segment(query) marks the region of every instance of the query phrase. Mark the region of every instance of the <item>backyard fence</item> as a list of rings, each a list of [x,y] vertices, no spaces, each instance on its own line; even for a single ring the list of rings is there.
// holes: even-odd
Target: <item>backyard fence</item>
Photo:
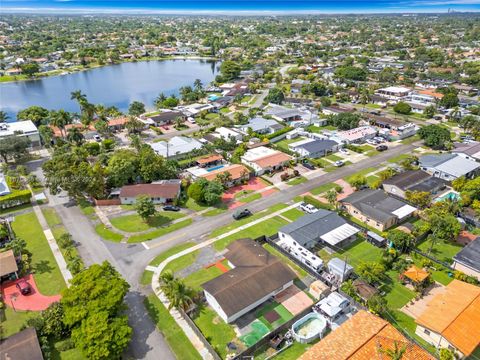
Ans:
[[[202,342],[206,348],[215,360],[222,360],[221,358],[216,351],[207,340],[203,334],[198,328],[194,321],[181,309],[177,308],[177,309],[181,315],[184,319],[186,321]]]
[[[454,271],[454,270],[451,266],[451,265],[445,262],[443,262],[435,258],[435,257],[425,253],[419,250],[414,248],[412,251],[424,257],[425,257],[434,262],[452,271]]]

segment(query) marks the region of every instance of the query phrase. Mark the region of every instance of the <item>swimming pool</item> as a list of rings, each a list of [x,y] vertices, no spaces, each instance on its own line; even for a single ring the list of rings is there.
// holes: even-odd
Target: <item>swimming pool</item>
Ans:
[[[321,315],[317,313],[313,312],[306,315],[297,321],[292,325],[292,330],[295,340],[301,343],[308,343],[318,338],[322,338],[323,334],[327,327],[327,322],[325,318]]]
[[[206,169],[207,172],[211,172],[222,168],[226,165],[219,165],[208,169]]]
[[[460,200],[460,196],[457,192],[451,191],[450,191],[435,199],[435,202],[443,201],[445,200],[458,201]]]
[[[214,101],[220,98],[220,96],[214,95],[210,95],[209,97],[208,95],[208,100],[210,101]]]

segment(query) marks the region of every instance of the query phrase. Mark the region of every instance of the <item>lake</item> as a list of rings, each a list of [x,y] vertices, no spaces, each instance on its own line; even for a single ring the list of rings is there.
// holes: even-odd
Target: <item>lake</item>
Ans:
[[[192,85],[195,79],[200,79],[205,86],[214,79],[218,70],[219,62],[207,60],[188,60],[169,60],[132,62],[106,66],[85,71],[59,76],[47,77],[36,80],[5,83],[0,83],[0,109],[8,113],[11,122],[18,111],[33,105],[37,105],[49,109],[63,109],[73,112],[78,112],[79,108],[76,102],[70,99],[70,92],[81,89],[91,103],[117,107],[122,111],[126,112],[130,103],[136,100],[145,103],[147,108],[153,108],[153,100],[162,92],[167,95],[177,94],[181,86]]]

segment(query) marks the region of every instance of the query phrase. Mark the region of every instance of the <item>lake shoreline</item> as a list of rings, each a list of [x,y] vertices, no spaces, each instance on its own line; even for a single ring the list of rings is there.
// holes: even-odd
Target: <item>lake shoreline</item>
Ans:
[[[216,57],[198,56],[171,56],[167,57],[152,57],[139,59],[137,60],[125,59],[115,63],[97,64],[90,66],[77,69],[70,69],[70,68],[54,70],[50,72],[41,73],[34,77],[19,78],[11,80],[6,78],[4,81],[5,76],[0,76],[0,84],[16,83],[40,80],[45,78],[49,78],[57,76],[63,76],[82,72],[101,68],[109,66],[119,65],[125,63],[157,61],[174,60],[201,60],[220,61],[222,60]],[[24,75],[17,75],[22,77],[26,75]],[[11,77],[17,77],[15,76],[8,76]]]

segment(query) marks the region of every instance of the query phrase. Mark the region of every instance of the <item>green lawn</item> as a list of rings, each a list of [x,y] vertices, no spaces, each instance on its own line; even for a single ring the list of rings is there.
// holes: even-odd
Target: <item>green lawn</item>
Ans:
[[[287,257],[278,251],[269,244],[264,244],[263,247],[272,254],[282,259],[282,261],[288,265],[297,275],[300,278],[307,276],[307,272],[301,268],[295,263]]]
[[[287,182],[287,184],[292,186],[294,185],[298,185],[307,181],[308,181],[308,179],[302,176],[299,176]]]
[[[189,209],[193,211],[200,211],[209,208],[209,206],[196,203],[194,199],[189,198],[186,202],[184,206]]]
[[[388,159],[388,162],[393,163],[398,163],[405,159],[409,158],[412,155],[410,154],[402,154],[395,157]]]
[[[191,224],[194,221],[190,218],[165,227],[162,227],[146,233],[132,236],[128,238],[127,243],[134,243],[152,240],[153,239],[164,235],[174,231],[178,230]]]
[[[227,211],[228,210],[225,206],[225,208],[215,208],[211,210],[207,211],[203,213],[202,212],[202,216],[216,216]]]
[[[95,227],[95,230],[99,236],[100,236],[105,240],[111,241],[114,242],[120,242],[124,237],[124,236],[115,232],[110,229],[106,228],[102,222]]]
[[[301,217],[305,215],[305,213],[300,210],[296,208],[294,208],[282,213],[283,218],[284,217],[285,217],[290,220],[294,221]]]
[[[207,268],[203,268],[196,272],[191,274],[184,278],[185,283],[190,286],[199,291],[201,290],[201,284],[213,279],[223,274],[223,272],[216,266],[211,266]],[[221,262],[227,268],[229,268],[227,259]]]
[[[328,159],[335,162],[335,161],[344,160],[343,158],[337,155],[333,154],[326,156],[326,159]]]
[[[338,185],[334,183],[326,183],[310,191],[313,195],[319,195],[327,191],[336,187]]]
[[[389,307],[395,309],[399,309],[408,303],[408,302],[415,297],[415,292],[409,289],[405,285],[401,284],[398,278],[398,272],[391,270],[386,272],[387,280],[383,282],[381,286],[381,290],[386,292],[385,298],[387,302]]]
[[[145,299],[144,303],[150,316],[178,359],[187,360],[201,360],[201,357],[185,334],[175,321],[167,310],[156,296],[152,294]]]
[[[375,150],[370,150],[364,153],[364,155],[369,156],[367,157],[371,157],[379,154],[380,153],[379,151],[374,149]]]
[[[226,323],[218,316],[214,310],[208,307],[203,307],[200,312],[193,320],[199,329],[221,357],[225,360],[227,353],[227,349],[226,344],[232,341],[237,337],[232,326]]]
[[[86,201],[79,201],[78,204],[81,210],[85,215],[90,216],[88,215],[93,215],[95,212],[94,208],[91,204]]]
[[[325,130],[331,130],[329,131],[336,130],[338,129],[335,126],[329,125],[318,127],[314,125],[310,125],[305,129],[309,132],[316,133],[320,133]]]
[[[367,185],[369,185],[369,186],[376,182],[380,179],[378,176],[374,175],[371,175],[367,177]]]
[[[58,348],[65,340],[61,341],[59,341],[55,343],[53,341],[51,344],[51,360],[85,360],[86,358],[82,355],[81,351],[75,348],[69,350],[63,351],[59,351]]]
[[[27,242],[27,249],[32,255],[32,261],[31,265],[35,280],[41,293],[45,295],[54,295],[59,294],[62,289],[66,286],[53,254],[43,233],[42,229],[34,213],[32,212],[25,214],[15,216],[15,220],[12,224],[12,228],[17,236],[23,239]]]
[[[343,250],[336,253],[339,257],[343,259],[346,257],[348,258],[347,262],[353,266],[354,268],[358,266],[361,262],[376,261],[378,262],[382,256],[382,249],[379,248],[373,245],[361,238],[359,238],[350,245]],[[332,256],[335,257],[335,255]]]
[[[230,243],[238,239],[245,238],[250,238],[254,239],[264,235],[270,236],[278,232],[278,229],[287,224],[289,222],[277,216],[272,218],[268,219],[250,227],[219,240],[214,243],[214,248],[218,251],[222,250]]]
[[[15,311],[9,307],[5,307],[4,314],[4,318],[0,317],[3,321],[0,322],[0,329],[1,327],[0,335],[0,339],[3,339],[20,331],[23,325],[25,325],[26,321],[31,318],[38,314],[37,312],[25,311]]]
[[[419,250],[425,253],[429,253],[436,258],[441,261],[448,263],[452,263],[453,256],[457,254],[463,247],[462,245],[452,242],[448,242],[438,241],[434,245],[430,253],[430,248],[432,243],[428,240],[424,240],[417,246]]]
[[[253,193],[255,194],[251,194],[251,195],[239,198],[238,201],[242,202],[243,203],[247,203],[252,202],[254,201],[262,198],[262,195],[259,193]]]
[[[55,210],[55,209],[47,207],[42,207],[42,212],[46,220],[49,227],[52,228],[62,223],[62,222]]]
[[[163,270],[162,273],[165,272],[170,271],[174,273],[175,273],[187,267],[195,262],[197,257],[199,253],[199,250],[194,250],[196,251],[191,252],[180,257],[168,263]]]
[[[137,214],[126,215],[112,218],[110,220],[113,226],[120,230],[128,232],[138,232],[145,231],[153,227],[159,227],[167,224],[173,220],[181,218],[185,216],[185,214],[178,212],[169,212],[161,211],[151,218],[146,222]]]
[[[303,344],[295,341],[292,345],[277,355],[272,359],[277,360],[296,360],[304,353],[318,341],[308,344]],[[268,353],[265,348],[261,349],[258,353],[255,353],[255,360],[264,360],[273,353],[273,349],[268,346]]]

